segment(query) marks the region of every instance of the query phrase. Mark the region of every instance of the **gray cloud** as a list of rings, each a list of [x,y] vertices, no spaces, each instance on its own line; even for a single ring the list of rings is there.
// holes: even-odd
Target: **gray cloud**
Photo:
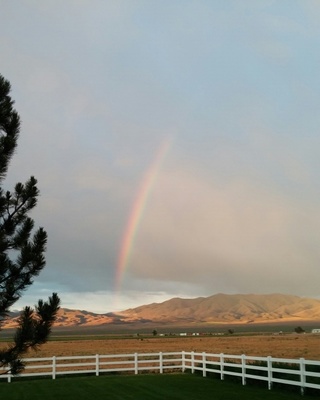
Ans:
[[[34,216],[36,223],[45,227],[49,235],[46,268],[26,295],[27,301],[57,289],[68,305],[75,307],[80,296],[88,302],[88,307],[110,310],[112,297],[117,297],[117,309],[126,308],[137,302],[178,296],[193,296],[223,292],[282,292],[318,296],[317,281],[319,206],[318,106],[320,98],[318,79],[319,55],[313,51],[319,44],[319,28],[316,3],[242,2],[190,2],[184,6],[174,1],[156,4],[145,2],[83,2],[29,1],[18,5],[13,1],[3,4],[0,20],[1,36],[2,74],[11,81],[16,105],[22,119],[22,129],[18,150],[11,165],[6,185],[10,188],[16,182],[34,175],[38,178],[41,195]],[[173,144],[154,184],[136,232],[134,244],[123,279],[121,293],[115,294],[114,289],[117,264],[124,233],[139,187],[163,140],[169,136],[173,137]]]

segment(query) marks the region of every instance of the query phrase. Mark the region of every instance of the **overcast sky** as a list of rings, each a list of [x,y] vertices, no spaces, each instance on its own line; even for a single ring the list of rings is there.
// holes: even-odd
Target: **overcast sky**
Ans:
[[[33,215],[36,226],[43,226],[48,232],[47,266],[15,307],[36,302],[57,290],[65,307],[100,312],[116,311],[174,297],[208,296],[217,293],[280,293],[319,297],[320,259],[320,2],[309,0],[256,1],[200,0],[0,0],[0,73],[12,83],[12,96],[22,120],[22,127],[17,151],[12,161],[5,184],[8,189],[33,175],[38,179],[41,196]]]

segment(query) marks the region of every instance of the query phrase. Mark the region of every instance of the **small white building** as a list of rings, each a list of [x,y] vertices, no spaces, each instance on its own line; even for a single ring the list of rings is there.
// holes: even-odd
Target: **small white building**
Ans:
[[[311,333],[320,333],[320,328],[315,328],[317,329],[313,329],[312,328]]]

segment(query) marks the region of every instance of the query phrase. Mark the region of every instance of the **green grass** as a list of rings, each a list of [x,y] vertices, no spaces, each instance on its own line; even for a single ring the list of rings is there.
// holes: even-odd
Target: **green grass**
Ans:
[[[265,388],[246,386],[230,382],[225,382],[190,374],[152,374],[154,375],[120,376],[76,377],[58,378],[54,380],[46,379],[13,381],[12,383],[0,381],[0,398],[8,400],[99,400],[107,399],[118,400],[205,400],[214,398],[216,400],[227,400],[231,399],[240,400],[300,400],[309,396],[302,397],[298,394],[294,394],[276,390],[269,391]]]

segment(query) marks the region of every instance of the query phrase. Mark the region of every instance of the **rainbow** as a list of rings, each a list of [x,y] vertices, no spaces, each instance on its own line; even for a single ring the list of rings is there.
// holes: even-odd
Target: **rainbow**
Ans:
[[[116,272],[115,285],[116,292],[120,292],[121,285],[128,263],[134,243],[135,237],[147,203],[150,194],[159,172],[162,164],[171,146],[172,142],[171,138],[166,138],[161,144],[155,155],[153,161],[147,170],[142,180],[130,213],[123,236],[119,253]]]

